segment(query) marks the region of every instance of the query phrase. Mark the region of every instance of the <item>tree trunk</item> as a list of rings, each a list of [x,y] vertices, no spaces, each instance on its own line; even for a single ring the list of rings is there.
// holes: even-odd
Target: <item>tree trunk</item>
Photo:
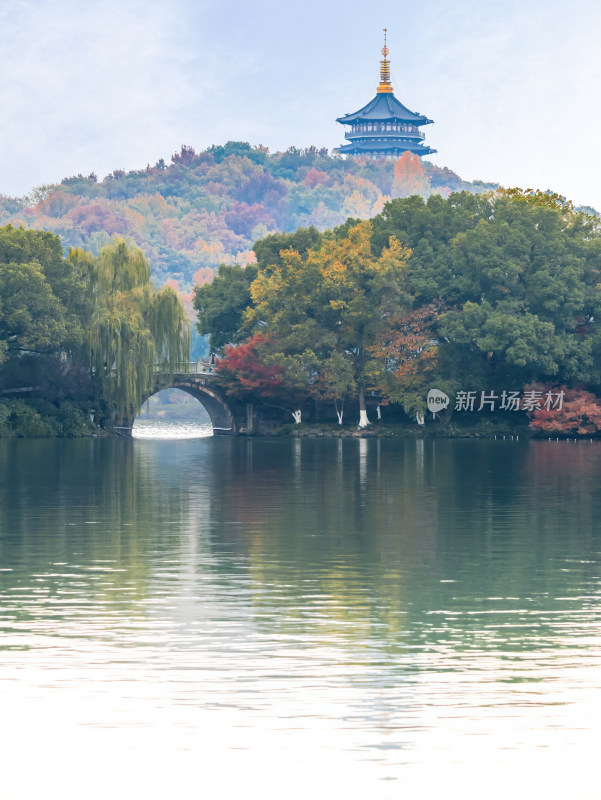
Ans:
[[[297,424],[301,423],[301,409],[292,412],[293,419],[294,417],[295,424]]]
[[[254,433],[254,424],[253,403],[247,403],[246,408],[247,423],[246,426],[246,433],[250,435]]]
[[[359,407],[360,413],[359,428],[363,428],[367,427],[370,423],[368,418],[365,403],[365,399],[364,388],[362,385],[359,390]]]
[[[339,408],[337,399],[336,401],[335,399],[335,408],[338,419],[339,426],[343,424],[343,419],[344,399],[342,402]]]

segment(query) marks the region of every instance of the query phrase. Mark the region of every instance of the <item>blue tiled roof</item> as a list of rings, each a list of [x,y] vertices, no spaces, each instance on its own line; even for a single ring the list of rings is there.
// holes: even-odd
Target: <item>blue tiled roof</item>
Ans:
[[[377,121],[376,120],[386,121],[395,120],[406,122],[410,122],[417,126],[427,124],[433,121],[419,114],[412,112],[408,109],[391,93],[382,92],[377,94],[368,104],[358,111],[344,116],[337,119],[337,121],[343,124],[349,124],[361,120]]]

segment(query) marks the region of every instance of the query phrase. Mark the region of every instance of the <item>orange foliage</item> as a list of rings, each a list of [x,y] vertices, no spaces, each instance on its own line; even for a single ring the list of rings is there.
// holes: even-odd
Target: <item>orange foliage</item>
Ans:
[[[208,267],[201,267],[198,271],[194,273],[193,280],[193,284],[196,286],[201,286],[206,284],[211,283],[216,273],[212,268]]]
[[[222,263],[231,263],[231,258],[227,254],[221,242],[217,241],[212,243],[200,239],[195,242],[195,256],[204,262],[217,267]]]
[[[438,366],[438,344],[434,329],[441,310],[438,304],[432,303],[409,312],[402,318],[393,321],[383,339],[371,350],[375,356],[385,360],[392,374],[403,388],[415,383],[416,379],[425,380]]]
[[[70,210],[66,216],[81,229],[89,235],[93,232],[102,230],[111,235],[117,234],[122,235],[128,234],[130,228],[128,220],[120,213],[112,210],[105,205],[100,203],[92,203],[75,207]]]
[[[60,190],[51,194],[46,198],[38,203],[35,209],[36,213],[46,216],[59,218],[63,216],[78,204],[78,197]]]
[[[373,204],[371,212],[373,216],[380,214],[383,211],[386,201],[387,203],[391,198],[383,195],[379,195],[376,200]]]
[[[143,215],[139,212],[133,209],[129,208],[124,208],[124,214],[130,224],[131,228],[140,229],[144,223],[145,219]]]
[[[324,172],[315,168],[311,168],[308,172],[303,180],[303,183],[310,188],[314,188],[319,185],[325,185],[328,181],[328,175]]]
[[[428,190],[430,184],[422,165],[419,157],[407,150],[397,161],[394,168],[394,176],[392,188],[392,197],[407,197],[415,194],[420,195]]]
[[[372,205],[367,198],[357,190],[354,190],[349,197],[346,198],[343,208],[345,213],[349,216],[354,218],[367,219],[370,215]]]
[[[582,389],[569,389],[563,386],[558,389],[550,389],[546,386],[538,386],[527,387],[527,389],[537,389],[542,392],[541,409],[531,412],[530,427],[534,430],[547,433],[589,435],[601,431],[601,401],[592,393]],[[562,391],[564,392],[562,408],[554,408],[553,403],[549,403],[549,409],[545,408],[545,398],[548,392],[552,392],[552,400],[556,402],[557,394]]]
[[[158,192],[153,195],[145,197],[145,203],[150,211],[154,214],[161,215],[167,215],[169,212],[169,204],[163,195]]]
[[[239,265],[244,267],[257,262],[256,256],[253,250],[246,251],[241,251],[236,254],[235,259],[235,263]]]

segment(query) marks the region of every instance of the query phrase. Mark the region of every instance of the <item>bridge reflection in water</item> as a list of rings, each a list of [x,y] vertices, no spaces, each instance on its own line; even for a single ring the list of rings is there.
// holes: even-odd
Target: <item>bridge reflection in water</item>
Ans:
[[[131,433],[134,438],[152,440],[195,439],[211,437],[213,433],[210,418],[203,405],[189,394],[178,389],[164,389],[151,397],[143,407],[135,419]]]
[[[210,422],[204,422],[186,419],[166,419],[137,417],[132,428],[132,437],[138,439],[170,439],[186,439],[205,438],[213,435],[213,430]]]

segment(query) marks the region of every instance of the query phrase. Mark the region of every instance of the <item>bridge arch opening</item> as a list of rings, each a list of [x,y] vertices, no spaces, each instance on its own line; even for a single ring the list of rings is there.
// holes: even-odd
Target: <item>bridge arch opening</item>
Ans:
[[[160,390],[149,396],[135,418],[132,428],[132,435],[136,438],[156,439],[171,438],[204,438],[213,434],[213,427],[210,415],[201,400],[183,389],[173,387]]]
[[[215,434],[226,435],[236,432],[232,413],[223,398],[210,387],[193,380],[176,380],[172,386],[157,386],[152,394],[149,394],[135,418],[131,428],[132,435],[137,438],[199,438]]]

